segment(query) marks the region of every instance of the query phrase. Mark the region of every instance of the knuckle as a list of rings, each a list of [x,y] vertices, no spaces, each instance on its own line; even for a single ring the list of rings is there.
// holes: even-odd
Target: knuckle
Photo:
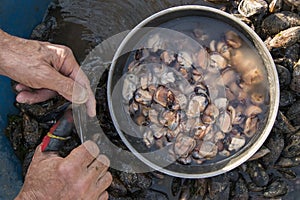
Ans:
[[[70,171],[73,171],[71,170],[72,166],[71,165],[67,165],[63,163],[61,164],[60,164],[58,168],[58,172],[62,175],[66,174]]]
[[[62,51],[62,53],[64,56],[71,55],[74,53],[72,51],[69,47],[62,45],[60,47]]]
[[[78,172],[77,167],[78,166],[70,164],[63,162],[59,165],[58,170],[58,172],[61,176],[66,177],[72,176],[75,172],[76,173],[77,170]]]

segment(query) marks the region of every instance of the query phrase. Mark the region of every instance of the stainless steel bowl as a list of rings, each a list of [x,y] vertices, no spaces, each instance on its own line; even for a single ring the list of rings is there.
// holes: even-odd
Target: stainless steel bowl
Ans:
[[[213,8],[203,6],[191,5],[170,8],[159,12],[151,16],[144,20],[139,24],[125,37],[114,56],[112,64],[109,72],[107,93],[110,112],[113,122],[122,140],[133,154],[147,165],[154,169],[173,176],[188,178],[202,178],[214,176],[228,171],[240,165],[249,159],[262,145],[270,133],[276,117],[279,103],[279,83],[275,66],[271,56],[268,50],[257,34],[245,24],[235,17],[224,12]],[[189,16],[197,16],[206,17],[222,21],[228,24],[239,31],[245,37],[250,40],[262,59],[267,72],[270,91],[270,106],[265,127],[251,139],[249,143],[232,156],[217,162],[213,163],[198,165],[184,165],[176,163],[165,163],[163,152],[148,152],[148,151],[140,137],[134,137],[140,130],[138,126],[133,123],[128,115],[122,107],[121,90],[116,87],[117,83],[122,77],[124,71],[124,67],[129,55],[122,53],[129,52],[134,48],[138,40],[152,27],[157,27],[162,24],[176,18]],[[119,100],[113,99],[113,92],[120,96]],[[151,27],[148,29],[141,29],[146,27]],[[148,156],[152,153],[155,155]],[[126,134],[131,131],[131,134]]]

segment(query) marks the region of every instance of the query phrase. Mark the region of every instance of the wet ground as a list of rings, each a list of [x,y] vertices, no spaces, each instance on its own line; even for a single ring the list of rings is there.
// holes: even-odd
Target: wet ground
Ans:
[[[109,190],[111,199],[224,199],[295,199],[300,193],[300,134],[299,130],[300,122],[300,90],[299,81],[295,80],[300,67],[296,65],[299,58],[299,30],[291,37],[298,37],[288,44],[282,43],[275,47],[268,45],[278,69],[281,91],[280,107],[277,119],[270,135],[260,150],[261,156],[253,161],[249,161],[237,168],[225,174],[211,178],[203,179],[184,179],[172,177],[156,172],[137,174],[132,174],[111,169],[114,179],[113,183]],[[42,24],[37,27],[32,34],[32,38],[67,45],[72,49],[77,59],[81,63],[92,49],[98,44],[113,35],[132,28],[145,18],[160,10],[178,5],[193,4],[212,6],[233,14],[238,14],[238,6],[242,1],[221,0],[209,2],[188,0],[184,1],[165,0],[161,1],[147,0],[128,0],[124,1],[108,0],[61,0],[52,5]],[[17,104],[21,111],[21,116],[12,116],[7,133],[18,155],[22,159],[25,174],[34,149],[48,129],[53,124],[53,120],[59,116],[64,108],[65,102],[61,97],[50,101],[32,106]],[[300,26],[299,11],[289,2],[298,2],[291,0],[286,0],[276,12],[289,11],[289,17],[282,18],[286,24],[274,30],[262,28],[262,24],[267,27],[265,19],[271,15],[268,8],[258,9],[255,14],[246,18],[239,15],[251,27],[259,34],[263,41],[268,41],[281,31],[287,29],[291,26]],[[121,146],[123,145],[108,115],[109,115],[106,93],[107,70],[101,78],[96,93],[98,118],[103,129],[110,139]],[[60,153],[65,156],[70,150],[79,144],[79,139],[74,131],[73,138]],[[271,1],[264,1],[256,0],[262,5],[268,5]]]

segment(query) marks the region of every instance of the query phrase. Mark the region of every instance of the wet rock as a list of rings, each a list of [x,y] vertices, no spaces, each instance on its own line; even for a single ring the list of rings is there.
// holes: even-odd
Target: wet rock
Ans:
[[[286,168],[288,168],[298,166],[300,163],[300,157],[299,156],[292,158],[288,158],[280,157],[280,158],[276,164],[275,166],[278,167],[283,168],[281,167]]]
[[[291,27],[300,25],[300,16],[295,13],[288,11],[283,11],[281,12],[272,14],[265,18],[262,23],[262,28],[264,32],[268,35],[273,35],[279,33],[279,32]]]
[[[299,130],[296,134],[292,134],[287,140],[285,147],[282,153],[283,156],[289,158],[291,158],[300,155],[300,132]]]
[[[299,58],[300,52],[300,44],[298,43],[295,44],[290,46],[285,49],[285,54],[286,60],[290,60],[291,64],[292,62],[294,66],[295,65],[300,57]],[[300,21],[299,22],[300,24]]]
[[[280,92],[280,101],[279,105],[280,107],[284,107],[292,105],[296,100],[296,98],[295,94],[288,90],[284,90]]]
[[[293,8],[292,9],[292,10],[296,10],[300,11],[300,2],[297,0],[283,0],[284,2],[285,3]]]
[[[185,180],[182,187],[181,186],[181,190],[179,196],[179,198],[177,199],[181,200],[185,200],[190,199],[191,195],[190,189],[191,187],[192,180]]]
[[[290,84],[292,76],[291,75],[290,71],[285,67],[281,65],[276,65],[276,68],[278,73],[279,79],[279,83],[281,87],[288,86]]]
[[[225,176],[217,176],[212,178],[211,177],[211,181],[208,185],[208,197],[211,199],[227,199],[229,198],[230,186],[229,178]]]
[[[279,111],[277,115],[277,117],[274,125],[275,125],[276,129],[277,127],[279,131],[283,133],[289,134],[290,133],[294,133],[298,129],[294,127],[286,116],[280,111]]]
[[[23,137],[25,141],[27,149],[33,149],[37,146],[39,141],[41,140],[42,130],[39,128],[38,123],[36,120],[29,118],[29,116],[25,115],[23,115],[23,128],[24,126],[23,133]]]
[[[192,198],[196,198],[194,199],[205,197],[203,196],[207,193],[208,189],[208,185],[209,179],[195,179],[194,185],[193,186],[193,190],[195,190],[195,191],[192,196],[194,197]]]
[[[273,182],[272,181],[271,185],[268,186],[264,193],[263,192],[264,197],[271,198],[277,197],[282,195],[286,194],[288,190],[287,183],[285,181],[281,180],[277,180]]]
[[[152,183],[152,179],[146,174],[138,173],[140,174],[134,173],[121,172],[120,175],[120,181],[125,185],[129,192],[133,193],[133,192],[146,189],[150,187]]]
[[[32,160],[32,158],[34,154],[34,150],[29,151],[26,155],[25,155],[22,168],[24,170],[22,171],[23,177],[25,177],[29,166]]]
[[[266,155],[262,158],[263,163],[265,167],[273,166],[280,156],[285,144],[284,137],[282,133],[278,132],[271,132],[268,138],[265,143],[265,146],[269,148],[267,149],[270,149],[270,153]]]
[[[291,85],[292,86],[290,86],[292,90],[296,92],[298,95],[299,97],[300,95],[300,58],[297,63],[294,65],[293,70]]]
[[[152,200],[169,200],[166,194],[161,193],[161,192],[156,191],[149,189],[151,190],[144,190],[141,192],[136,192],[132,194],[132,199],[137,200],[143,199]]]
[[[283,176],[284,177],[287,179],[291,180],[296,178],[297,176],[296,172],[295,171],[291,169],[281,168],[282,169],[278,169],[278,170]]]
[[[300,100],[298,100],[292,105],[291,105],[286,114],[287,118],[291,121],[294,126],[300,126]]]
[[[115,176],[114,175],[113,180],[109,188],[108,189],[109,194],[115,197],[121,197],[126,195],[127,194],[127,190],[123,183],[118,179],[119,178]]]
[[[239,178],[239,174],[237,169],[233,169],[235,170],[232,170],[226,173],[226,175],[229,179],[231,182],[236,182]]]
[[[260,163],[256,162],[252,161],[254,162],[248,162],[247,165],[247,170],[246,170],[250,176],[253,182],[254,183],[258,186],[262,187],[267,185],[269,181],[269,176],[263,167]]]
[[[257,186],[255,183],[251,182],[247,185],[247,186],[249,190],[249,191],[256,192],[260,192],[264,190],[264,187]]]
[[[231,194],[230,199],[235,200],[241,200],[239,199],[247,200],[249,197],[248,189],[244,179],[243,178],[239,178],[237,182],[236,181],[234,189],[231,192]]]
[[[21,112],[26,114],[31,118],[35,119],[38,122],[49,122],[49,121],[57,119],[70,104],[70,102],[69,102],[62,97],[58,96],[44,102],[33,104],[32,105],[26,104],[16,103],[16,105],[21,111]]]
[[[26,153],[22,147],[24,146],[23,143],[23,130],[22,126],[23,122],[23,118],[21,116],[13,115],[8,117],[8,126],[5,131],[6,136],[8,137],[11,142],[13,148],[16,154],[19,159],[23,160]]]
[[[172,181],[171,187],[171,191],[173,196],[177,196],[180,190],[180,188],[182,184],[182,179],[180,178],[174,177]]]
[[[58,151],[60,152],[58,152],[61,157],[66,157],[74,148],[78,147],[81,143],[81,141],[78,135],[78,134],[73,132],[71,135],[71,138],[66,141],[65,140],[64,146]]]
[[[57,21],[55,17],[47,17],[43,22],[35,27],[31,34],[30,38],[35,40],[46,41],[50,41],[48,40],[52,37],[51,34],[53,34],[52,29],[55,29],[57,26]]]
[[[248,159],[248,161],[256,160],[265,156],[271,152],[269,149],[264,146],[262,146],[253,156]]]

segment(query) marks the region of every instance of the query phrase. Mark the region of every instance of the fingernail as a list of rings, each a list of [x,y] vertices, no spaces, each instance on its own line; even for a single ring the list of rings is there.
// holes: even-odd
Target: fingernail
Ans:
[[[101,156],[100,154],[97,158],[98,161],[102,163],[102,164],[106,166],[110,166],[110,161],[106,156],[101,154]]]
[[[96,158],[99,154],[100,151],[96,143],[95,143],[90,140],[89,140],[85,142],[84,141],[84,145],[89,153],[94,157]]]
[[[96,103],[94,102],[88,105],[88,115],[91,117],[95,117],[96,115]]]
[[[88,97],[88,93],[86,89],[82,86],[79,84],[75,82],[73,89],[72,100],[72,102],[79,104],[85,103],[87,101]]]
[[[92,110],[91,111],[89,114],[90,117],[95,117],[96,115],[96,110],[94,109]]]
[[[16,90],[18,92],[22,91],[22,87],[18,84],[18,86],[17,84],[15,88]]]
[[[16,98],[16,101],[19,103],[26,103],[26,99],[21,97],[19,94]]]

